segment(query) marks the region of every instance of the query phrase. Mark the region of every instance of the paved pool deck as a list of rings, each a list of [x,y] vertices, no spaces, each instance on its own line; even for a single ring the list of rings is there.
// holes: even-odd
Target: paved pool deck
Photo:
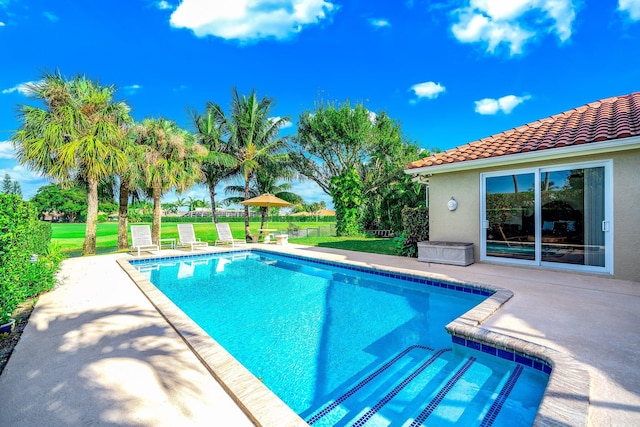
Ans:
[[[61,282],[54,290],[40,298],[20,341],[0,378],[0,426],[190,426],[216,425],[233,426],[255,425],[257,418],[247,416],[223,386],[214,377],[224,376],[207,364],[207,356],[196,354],[198,343],[189,337],[183,339],[185,329],[178,325],[171,325],[119,265],[117,260],[133,258],[126,253],[65,260],[60,271]],[[615,280],[608,277],[485,264],[462,267],[419,262],[413,259],[288,244],[282,247],[270,244],[269,249],[440,278],[501,287],[513,291],[513,296],[489,317],[483,317],[475,329],[488,335],[536,343],[571,364],[579,381],[574,389],[554,388],[548,392],[552,401],[568,403],[567,407],[585,408],[586,414],[555,414],[540,421],[541,425],[640,426],[640,282]],[[163,256],[188,252],[163,250]],[[246,393],[253,392],[250,383]]]

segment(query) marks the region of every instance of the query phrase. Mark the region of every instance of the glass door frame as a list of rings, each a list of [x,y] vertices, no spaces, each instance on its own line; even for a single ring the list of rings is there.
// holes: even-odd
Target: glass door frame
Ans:
[[[613,274],[613,232],[614,228],[613,219],[613,164],[611,160],[551,165],[532,168],[513,169],[481,173],[480,178],[480,261],[532,266],[540,266],[558,269],[609,274]],[[605,261],[603,267],[595,266],[542,261],[542,225],[540,219],[542,215],[542,190],[541,179],[542,173],[575,169],[586,169],[604,167],[604,220],[602,226],[605,233],[604,239],[605,251]],[[491,256],[487,256],[487,234],[486,229],[488,225],[486,205],[487,178],[506,176],[511,175],[529,174],[534,173],[535,193],[534,197],[535,227],[535,243],[534,247],[535,255],[534,260],[528,260]]]

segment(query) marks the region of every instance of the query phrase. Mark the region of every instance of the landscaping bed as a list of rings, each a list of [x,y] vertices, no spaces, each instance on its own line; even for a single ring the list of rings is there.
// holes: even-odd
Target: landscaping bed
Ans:
[[[35,302],[34,300],[29,300],[19,306],[13,314],[16,321],[13,332],[4,338],[0,338],[0,375],[1,375],[15,347],[19,341],[23,331],[34,308]]]

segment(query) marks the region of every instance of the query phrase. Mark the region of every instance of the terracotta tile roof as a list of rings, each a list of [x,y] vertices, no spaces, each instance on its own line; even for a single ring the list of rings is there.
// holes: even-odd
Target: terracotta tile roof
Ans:
[[[413,162],[408,165],[409,169],[419,168],[494,157],[584,144],[588,144],[640,135],[640,91],[628,95],[609,98],[598,101],[543,119],[440,153]]]

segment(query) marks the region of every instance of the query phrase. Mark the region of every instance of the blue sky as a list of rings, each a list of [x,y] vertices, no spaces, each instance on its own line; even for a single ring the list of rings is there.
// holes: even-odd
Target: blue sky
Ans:
[[[423,148],[445,150],[598,100],[640,91],[640,0],[453,0],[449,1],[237,0],[132,0],[115,2],[20,0],[0,0],[0,45],[2,49],[2,72],[0,76],[0,179],[6,172],[19,181],[26,199],[47,181],[16,163],[9,139],[17,126],[16,105],[30,102],[23,91],[26,82],[37,81],[43,70],[60,70],[66,77],[82,74],[118,88],[117,98],[129,102],[135,119],[164,116],[188,128],[187,106],[202,110],[209,99],[228,109],[233,85],[246,94],[252,89],[276,99],[275,116],[291,116],[292,126],[284,132],[294,132],[298,116],[319,101],[362,102],[373,112],[385,111],[401,123],[404,134]],[[331,199],[308,181],[294,186],[307,202]],[[201,198],[206,195],[204,188],[195,187],[185,195]]]

